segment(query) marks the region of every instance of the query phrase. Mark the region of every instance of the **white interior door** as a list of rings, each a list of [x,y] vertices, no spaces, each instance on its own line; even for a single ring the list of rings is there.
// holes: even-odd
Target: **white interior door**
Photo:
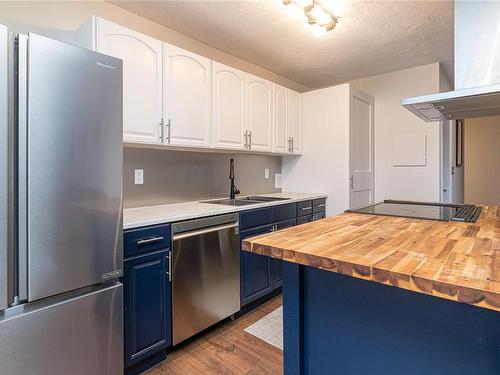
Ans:
[[[162,42],[124,27],[102,19],[97,20],[97,51],[123,60],[123,141],[154,143],[161,143],[162,93]]]
[[[206,58],[171,45],[164,43],[164,78],[164,96],[166,117],[165,142],[174,145],[196,147],[210,147],[211,143],[211,61]]]
[[[288,130],[288,116],[289,96],[287,88],[274,84],[273,86],[274,108],[274,152],[281,153],[289,153]]]
[[[246,80],[245,73],[238,70],[216,62],[212,62],[213,110],[214,148],[244,149],[246,144],[244,140],[246,107],[245,97],[246,93]]]
[[[270,152],[272,149],[272,123],[273,119],[272,86],[271,82],[253,75],[247,74],[247,126],[250,133],[250,146],[252,150],[265,151]]]
[[[373,133],[374,125],[373,121],[374,107],[374,98],[365,93],[351,87],[350,96],[350,175],[349,187],[350,197],[349,207],[352,209],[368,205],[374,202],[374,138]]]

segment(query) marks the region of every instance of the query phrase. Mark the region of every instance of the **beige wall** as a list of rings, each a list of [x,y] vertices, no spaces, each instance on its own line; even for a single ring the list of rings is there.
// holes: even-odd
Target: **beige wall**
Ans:
[[[439,63],[421,66],[351,81],[352,85],[366,92],[375,98],[374,114],[375,156],[375,201],[386,199],[401,199],[425,201],[440,201],[440,128],[439,123],[426,123],[400,105],[403,98],[440,92],[440,72]],[[426,157],[426,164],[419,166],[394,166],[394,143],[404,139],[417,138],[423,133],[427,136]]]
[[[465,202],[470,203],[489,205],[500,205],[500,116],[473,119],[468,119],[465,121],[464,152],[465,184]]]
[[[282,165],[283,179],[283,191],[289,191],[323,193],[328,194],[327,216],[341,213],[348,208],[349,204],[349,94],[350,84],[343,84],[327,88],[308,92],[303,95],[303,155],[299,157],[283,157]]]
[[[74,42],[74,31],[91,15],[96,15],[172,44],[220,62],[264,78],[301,92],[306,90],[306,87],[263,68],[233,56],[188,37],[168,28],[136,15],[107,2],[99,0],[95,1],[0,1],[0,23],[9,26],[10,31],[21,32],[31,31],[36,32],[71,43]]]

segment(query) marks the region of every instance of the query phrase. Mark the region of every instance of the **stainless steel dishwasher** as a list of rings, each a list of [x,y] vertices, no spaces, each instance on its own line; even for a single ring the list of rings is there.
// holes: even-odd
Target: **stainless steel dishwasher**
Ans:
[[[172,293],[173,345],[177,344],[240,310],[240,239],[238,225],[238,214],[227,214],[175,223],[172,227],[173,239],[171,271],[172,279]]]

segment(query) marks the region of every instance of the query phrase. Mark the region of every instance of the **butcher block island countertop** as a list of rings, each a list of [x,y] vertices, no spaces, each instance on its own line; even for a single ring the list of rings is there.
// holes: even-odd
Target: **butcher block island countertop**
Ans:
[[[500,312],[500,206],[484,206],[479,220],[475,223],[461,223],[350,213],[340,215],[244,240],[242,245],[243,250],[329,271],[451,300],[473,305]]]

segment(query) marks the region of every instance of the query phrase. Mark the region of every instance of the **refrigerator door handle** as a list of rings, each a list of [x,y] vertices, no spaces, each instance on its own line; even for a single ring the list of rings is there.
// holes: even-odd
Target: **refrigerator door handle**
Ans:
[[[8,222],[9,212],[8,186],[9,166],[9,156],[8,151],[9,147],[8,140],[9,133],[8,128],[8,41],[8,30],[6,26],[0,25],[0,123],[0,217],[0,311],[8,307],[8,248],[9,242],[8,238],[9,230]]]
[[[28,120],[27,116],[28,112],[27,94],[28,76],[28,36],[20,34],[18,37],[18,90],[17,98],[18,104],[18,216],[18,253],[17,262],[18,284],[18,297],[19,301],[25,301],[28,297],[28,283],[27,278],[28,266],[28,227],[27,223],[28,191],[28,159],[27,155],[28,143]]]

